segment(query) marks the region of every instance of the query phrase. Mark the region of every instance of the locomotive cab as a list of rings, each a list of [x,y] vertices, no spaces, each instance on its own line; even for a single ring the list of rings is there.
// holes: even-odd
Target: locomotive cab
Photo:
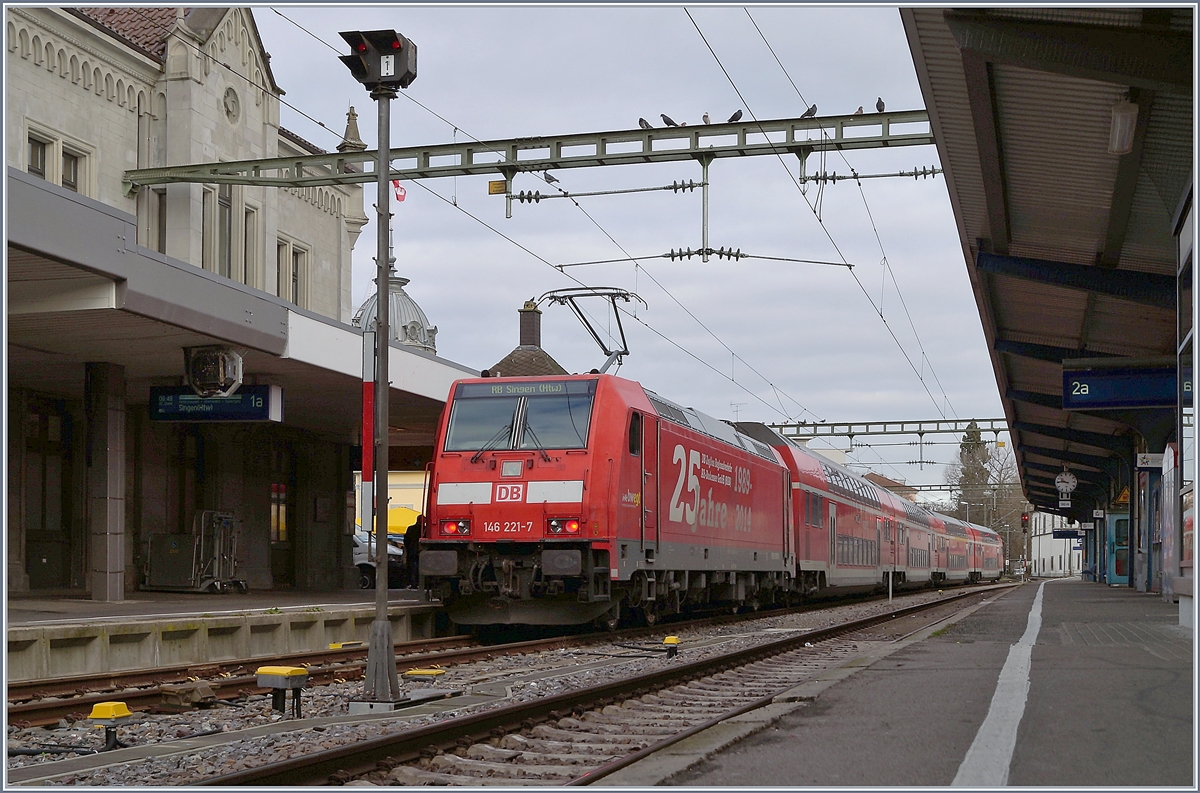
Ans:
[[[610,608],[608,543],[599,541],[599,527],[588,493],[593,465],[589,443],[599,377],[577,377],[460,381],[455,386],[438,435],[426,533],[421,543],[420,568],[422,585],[442,600],[454,621],[461,624],[511,623],[569,624],[587,621]]]

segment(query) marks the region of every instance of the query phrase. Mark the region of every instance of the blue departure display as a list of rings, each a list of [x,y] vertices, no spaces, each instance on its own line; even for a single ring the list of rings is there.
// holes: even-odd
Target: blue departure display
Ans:
[[[1063,372],[1063,409],[1102,409],[1174,407],[1177,401],[1176,384],[1176,372],[1174,368],[1115,368]],[[1192,383],[1190,373],[1184,383],[1184,405],[1192,405]]]
[[[166,387],[150,387],[150,420],[182,422],[248,422],[283,421],[282,387],[267,385],[242,385],[234,395],[226,397],[200,397],[188,386]]]

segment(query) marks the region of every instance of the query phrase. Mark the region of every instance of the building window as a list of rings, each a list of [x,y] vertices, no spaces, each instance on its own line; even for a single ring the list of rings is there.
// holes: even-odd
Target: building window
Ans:
[[[152,216],[154,220],[155,238],[152,242],[154,249],[161,253],[166,254],[167,223],[166,200],[166,188],[151,189],[150,195],[152,203]]]
[[[254,274],[257,270],[257,258],[256,254],[258,249],[257,237],[258,233],[258,214],[256,209],[247,207],[244,212],[243,243],[242,282],[248,286],[253,286],[257,281]]]
[[[214,253],[214,242],[215,230],[213,226],[214,222],[214,214],[215,191],[206,188],[202,194],[201,243],[201,265],[204,269],[215,270]]]
[[[91,149],[86,142],[66,136],[34,122],[29,122],[27,137],[27,158],[26,169],[28,173],[77,193],[87,194],[89,190],[88,161]]]
[[[289,253],[290,247],[286,241],[280,241],[277,246],[277,275],[276,294],[284,300],[291,300],[289,289],[291,283],[290,272],[290,258]]]
[[[65,188],[75,192],[79,192],[79,157],[65,150],[62,153],[61,185]]]
[[[291,301],[298,306],[301,304],[301,293],[302,275],[305,271],[306,256],[306,252],[293,246],[292,257],[291,280]]]
[[[46,172],[46,143],[30,136],[29,141],[28,163],[27,172],[43,179],[47,179]]]
[[[277,292],[278,296],[298,306],[304,307],[307,287],[307,275],[309,251],[297,243],[281,238],[277,244]]]
[[[232,185],[224,184],[218,187],[217,202],[217,251],[216,272],[227,278],[231,277],[232,257]]]

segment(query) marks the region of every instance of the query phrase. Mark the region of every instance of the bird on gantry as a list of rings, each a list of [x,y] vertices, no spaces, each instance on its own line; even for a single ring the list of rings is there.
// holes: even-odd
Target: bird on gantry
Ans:
[[[665,114],[660,114],[663,123],[670,127],[677,127],[680,125]]]
[[[653,129],[653,126],[643,118],[639,117],[638,122],[640,127],[646,130]]]
[[[814,103],[801,115],[800,119],[805,119],[815,117],[817,110],[817,105]]]
[[[739,109],[728,119],[727,123],[734,123],[738,121],[742,118],[742,111],[743,110]]]
[[[855,112],[854,111],[853,115],[861,115],[865,112],[863,106],[859,106]]]
[[[876,106],[877,112],[881,113],[884,112],[885,104],[881,97],[878,96]]]
[[[702,120],[704,124],[711,124],[711,119],[708,112],[705,112],[702,116]]]

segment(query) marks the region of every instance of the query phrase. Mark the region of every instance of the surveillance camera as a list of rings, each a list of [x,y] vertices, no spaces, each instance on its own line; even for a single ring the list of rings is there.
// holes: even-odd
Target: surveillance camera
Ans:
[[[229,396],[235,393],[242,383],[243,368],[241,354],[231,349],[219,346],[184,348],[186,377],[188,384],[201,397]]]

